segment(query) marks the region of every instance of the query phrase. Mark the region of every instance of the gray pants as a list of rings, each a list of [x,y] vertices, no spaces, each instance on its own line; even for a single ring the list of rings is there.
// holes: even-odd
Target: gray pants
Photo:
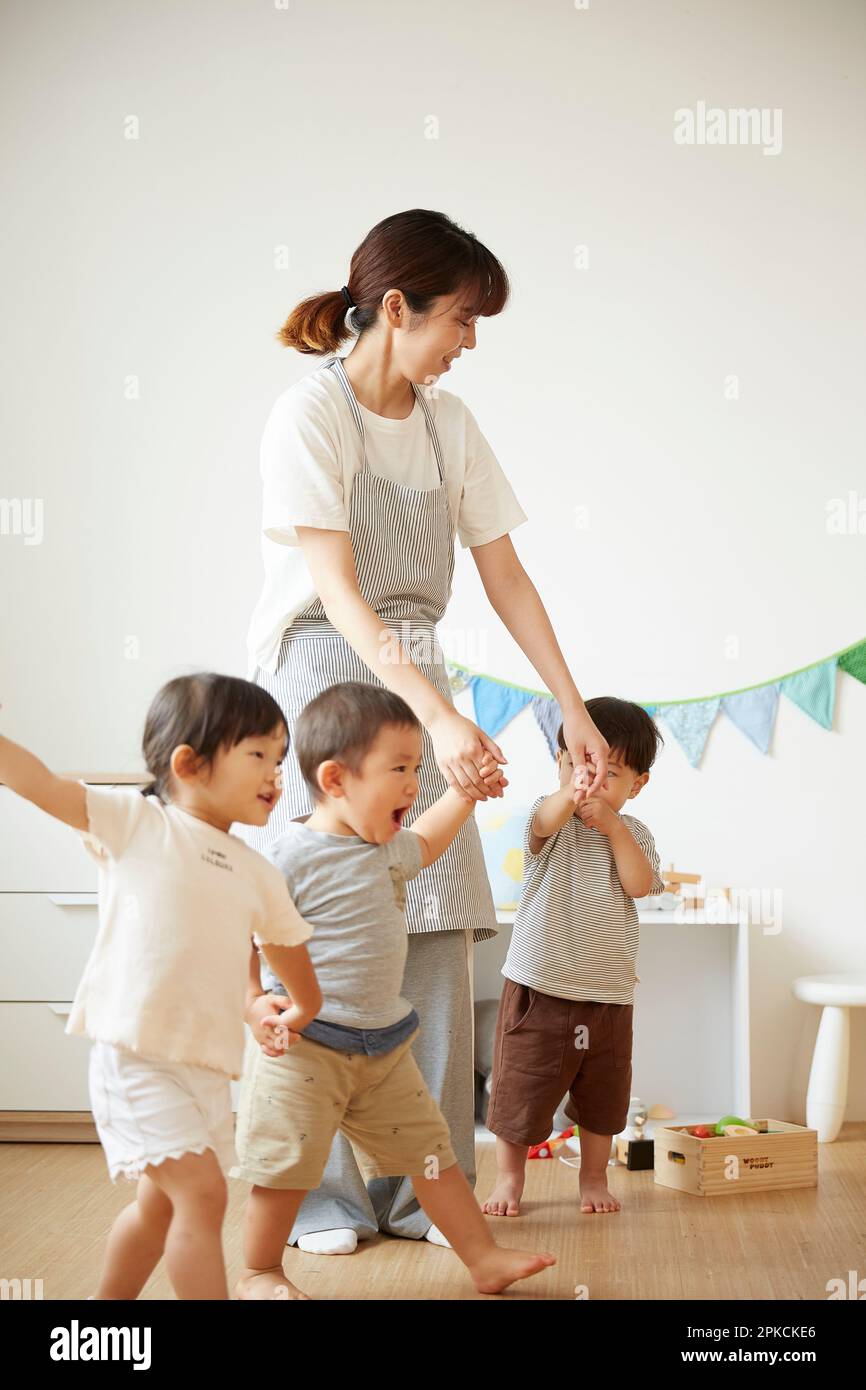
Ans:
[[[418,1012],[421,1030],[411,1051],[450,1128],[452,1145],[469,1186],[475,1188],[472,966],[472,933],[470,929],[410,934],[401,994]],[[321,1184],[305,1197],[289,1238],[290,1245],[306,1234],[341,1227],[355,1229],[359,1240],[372,1237],[378,1231],[414,1239],[424,1237],[432,1222],[419,1206],[410,1178],[376,1178],[365,1184],[356,1163],[351,1146],[341,1133],[335,1135]]]

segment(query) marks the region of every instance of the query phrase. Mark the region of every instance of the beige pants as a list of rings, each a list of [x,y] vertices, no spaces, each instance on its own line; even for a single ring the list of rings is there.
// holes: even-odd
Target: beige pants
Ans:
[[[303,1037],[279,1058],[268,1057],[248,1034],[238,1110],[235,1142],[239,1161],[229,1174],[266,1188],[310,1190],[319,1186],[335,1133],[340,1130],[351,1145],[365,1182],[375,1177],[431,1176],[457,1163],[446,1121],[429,1091],[410,1049],[420,1029],[382,1057],[342,1052]]]

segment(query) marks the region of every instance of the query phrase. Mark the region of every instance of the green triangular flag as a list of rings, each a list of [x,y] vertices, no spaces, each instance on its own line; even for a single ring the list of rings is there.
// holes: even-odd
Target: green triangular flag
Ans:
[[[837,659],[833,657],[824,662],[794,674],[780,681],[781,690],[788,698],[808,715],[828,730],[832,728],[836,683]]]
[[[839,667],[862,683],[866,684],[866,640],[857,646],[839,656],[838,661]]]

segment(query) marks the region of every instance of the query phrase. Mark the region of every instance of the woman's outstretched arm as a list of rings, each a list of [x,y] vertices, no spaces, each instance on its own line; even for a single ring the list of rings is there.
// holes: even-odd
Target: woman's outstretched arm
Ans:
[[[609,747],[587,713],[583,700],[569,671],[541,598],[515,551],[508,533],[486,544],[470,549],[491,605],[560,705],[563,717],[563,735],[575,769],[590,762],[595,774],[587,795],[593,794],[605,782]]]

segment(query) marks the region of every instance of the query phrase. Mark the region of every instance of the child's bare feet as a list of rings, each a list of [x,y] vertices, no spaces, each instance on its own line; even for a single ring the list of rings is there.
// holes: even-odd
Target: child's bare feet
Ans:
[[[608,1192],[606,1174],[600,1176],[589,1176],[585,1178],[581,1175],[580,1183],[581,1199],[581,1212],[593,1213],[598,1212],[608,1213],[620,1210],[620,1202]]]
[[[481,1210],[489,1215],[508,1216],[519,1216],[519,1204],[524,1186],[524,1176],[522,1172],[518,1174],[500,1174],[495,1186],[489,1197],[481,1205]]]
[[[235,1292],[237,1299],[242,1301],[263,1300],[301,1300],[310,1301],[309,1296],[301,1291],[288,1280],[282,1268],[278,1266],[272,1269],[260,1271],[245,1270],[236,1283]]]
[[[490,1294],[500,1293],[515,1281],[531,1276],[556,1263],[556,1256],[547,1252],[537,1254],[532,1252],[510,1249],[496,1246],[468,1267],[478,1292]]]

